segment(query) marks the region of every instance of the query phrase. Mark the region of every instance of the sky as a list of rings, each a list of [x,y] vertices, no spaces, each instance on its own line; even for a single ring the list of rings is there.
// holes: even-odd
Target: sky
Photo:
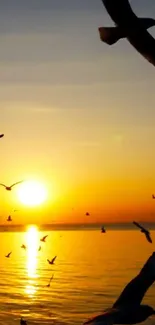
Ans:
[[[155,77],[154,67],[136,52],[125,39],[112,46],[101,43],[98,32],[98,26],[113,26],[111,19],[108,15],[101,1],[87,0],[43,0],[7,0],[1,4],[0,23],[0,133],[6,134],[0,141],[1,164],[0,173],[0,182],[9,185],[19,180],[36,179],[47,188],[48,194],[46,202],[37,207],[24,206],[19,200],[17,186],[10,193],[0,186],[0,223],[5,223],[7,217],[13,209],[20,209],[13,218],[15,223],[49,223],[56,222],[65,223],[114,222],[138,220],[146,220],[155,221],[155,200],[150,199],[155,189],[155,152],[154,148],[155,130],[155,97],[154,93]],[[150,17],[155,18],[155,2],[151,0],[132,0],[131,5],[136,14],[140,17]],[[155,37],[155,26],[148,31]],[[86,210],[90,212],[89,218],[85,216]]]

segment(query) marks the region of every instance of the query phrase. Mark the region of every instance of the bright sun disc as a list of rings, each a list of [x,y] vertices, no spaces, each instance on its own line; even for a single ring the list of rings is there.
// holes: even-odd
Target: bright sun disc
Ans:
[[[36,206],[42,204],[45,200],[47,196],[47,194],[46,190],[42,184],[36,181],[26,181],[21,184],[18,194],[20,201],[24,204],[30,206]]]

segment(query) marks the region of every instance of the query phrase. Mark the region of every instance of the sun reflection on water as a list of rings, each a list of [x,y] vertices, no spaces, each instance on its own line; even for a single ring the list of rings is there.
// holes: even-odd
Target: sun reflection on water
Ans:
[[[36,279],[38,276],[36,270],[37,272],[37,256],[39,239],[39,235],[38,230],[36,226],[30,226],[27,231],[26,236],[27,257],[27,265],[26,263],[28,278],[29,278],[28,283],[26,286],[26,293],[31,296],[35,294],[36,290]]]

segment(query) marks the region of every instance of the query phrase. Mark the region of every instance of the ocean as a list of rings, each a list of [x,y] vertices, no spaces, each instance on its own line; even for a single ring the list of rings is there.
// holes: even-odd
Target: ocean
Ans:
[[[144,235],[138,230],[108,230],[104,235],[99,230],[53,230],[41,231],[35,226],[28,226],[25,232],[0,232],[1,247],[0,252],[1,259],[0,270],[0,324],[20,324],[21,315],[27,322],[27,324],[81,324],[93,315],[101,312],[112,305],[124,287],[139,271],[148,258],[152,253],[154,249],[154,245],[147,242]],[[148,291],[143,301],[155,308],[155,283]],[[147,325],[155,324],[155,318],[152,317],[145,322]],[[56,256],[55,265],[50,265],[46,259],[51,259]],[[41,243],[39,239],[48,234],[46,242]],[[151,231],[153,242],[155,242],[155,230]],[[52,274],[53,278],[49,287],[46,287]],[[12,252],[9,259],[4,256],[10,252]],[[26,250],[21,248],[22,243],[26,245]],[[41,244],[41,251],[37,250]]]

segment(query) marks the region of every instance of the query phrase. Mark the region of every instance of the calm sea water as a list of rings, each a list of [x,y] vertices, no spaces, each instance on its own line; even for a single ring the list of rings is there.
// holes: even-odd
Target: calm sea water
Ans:
[[[101,234],[99,230],[79,231],[54,231],[40,232],[35,228],[31,227],[25,232],[6,232],[0,233],[0,240],[1,244],[0,255],[1,259],[0,270],[0,324],[19,324],[21,315],[27,320],[28,324],[44,324],[48,323],[55,324],[81,324],[92,315],[102,311],[113,304],[118,295],[124,287],[139,271],[151,253],[155,250],[154,245],[149,244],[143,235],[138,231],[127,230],[123,231],[114,231],[110,230],[105,234]],[[143,301],[155,307],[155,285],[149,289]],[[42,248],[39,252],[40,238],[46,234],[48,235],[46,243],[41,244]],[[57,254],[55,265],[48,265],[47,258],[52,259]],[[50,287],[46,287],[52,274],[55,274]],[[150,318],[145,324],[155,324],[155,318]],[[155,231],[152,229],[152,237],[154,243],[155,241]],[[26,251],[21,248],[22,243],[28,246]],[[4,256],[11,251],[13,251],[9,259]]]

